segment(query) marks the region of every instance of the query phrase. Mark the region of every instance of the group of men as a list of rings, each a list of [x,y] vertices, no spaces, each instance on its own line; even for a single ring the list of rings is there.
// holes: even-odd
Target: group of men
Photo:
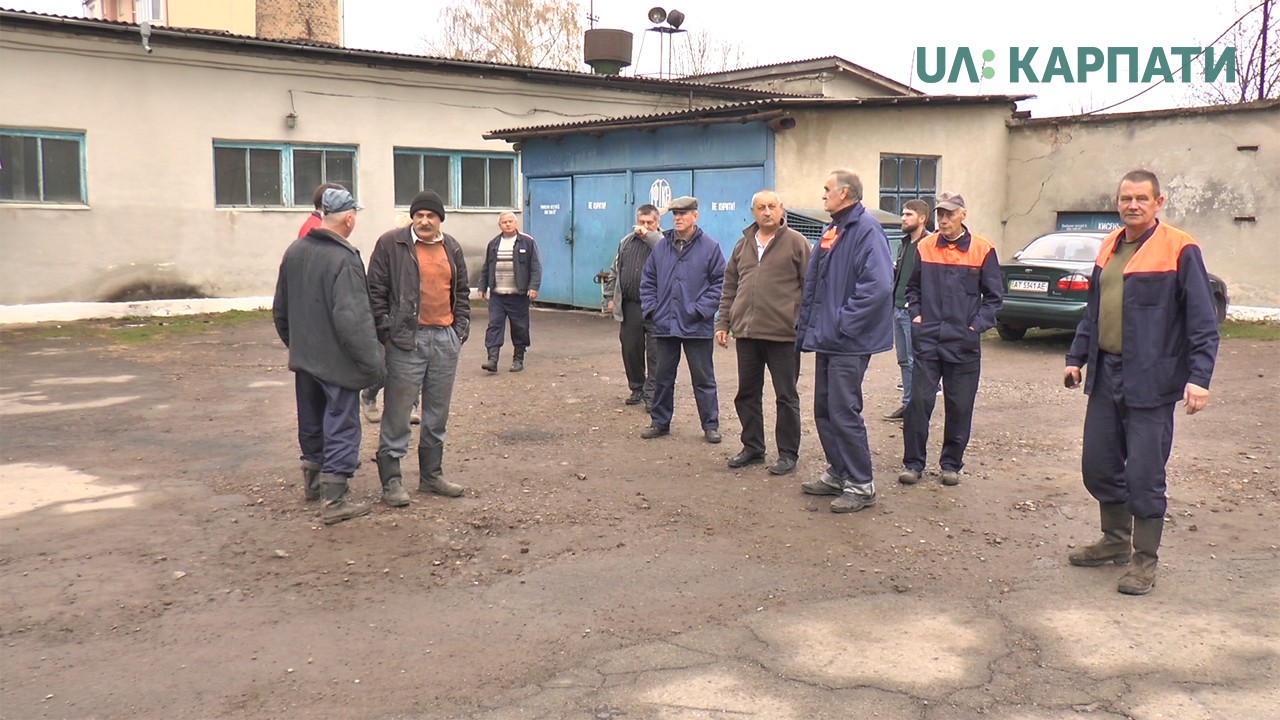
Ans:
[[[981,369],[981,334],[994,325],[1004,292],[994,244],[968,228],[966,199],[944,192],[936,203],[937,232],[926,234],[928,204],[914,200],[903,205],[903,243],[895,263],[883,228],[862,203],[863,183],[852,170],[831,171],[823,187],[824,207],[832,219],[815,246],[785,224],[782,199],[769,189],[752,196],[750,224],[726,260],[717,242],[698,227],[698,201],[690,196],[670,201],[674,229],[658,233],[659,208],[641,205],[633,229],[620,241],[605,289],[610,312],[621,322],[620,339],[631,405],[644,404],[651,420],[640,436],[650,440],[670,434],[680,354],[689,366],[702,435],[708,443],[721,443],[713,352],[734,337],[738,367],[737,409],[742,447],[726,464],[737,469],[766,462],[762,388],[768,370],[777,404],[775,476],[796,470],[800,446],[799,359],[802,352],[815,353],[814,420],[827,465],[820,477],[800,484],[804,493],[836,496],[829,508],[836,513],[858,512],[877,503],[861,388],[871,355],[897,347],[902,377],[902,407],[885,417],[903,420],[903,485],[922,480],[931,415],[941,387],[946,417],[939,466],[942,485],[959,484]],[[464,488],[444,479],[441,467],[447,418],[459,351],[471,320],[466,267],[458,241],[439,229],[446,213],[440,197],[428,189],[413,199],[408,227],[390,230],[377,240],[366,274],[357,251],[347,240],[355,226],[356,202],[343,187],[318,188],[315,222],[284,254],[274,304],[275,323],[296,374],[299,439],[306,500],[325,499],[321,515],[327,524],[368,513],[368,506],[346,500],[347,483],[359,462],[359,390],[386,382],[377,464],[386,504],[408,505],[400,468],[411,438],[410,414],[415,398],[423,403],[419,447],[419,491],[458,497]],[[1079,386],[1082,366],[1090,366],[1082,469],[1085,485],[1099,504],[1103,539],[1069,556],[1072,565],[1135,564],[1117,585],[1120,592],[1142,595],[1153,587],[1165,507],[1165,465],[1171,448],[1173,408],[1180,397],[1190,415],[1205,407],[1219,338],[1205,266],[1194,238],[1154,217],[1164,202],[1155,174],[1135,170],[1122,179],[1116,199],[1123,226],[1105,239],[1090,282],[1088,305],[1067,357],[1064,385]],[[479,292],[491,300],[485,371],[496,372],[505,321],[512,324],[513,373],[522,369],[528,337],[529,300],[535,299],[541,271],[533,238],[517,230],[514,214],[502,214],[499,235],[488,246]]]

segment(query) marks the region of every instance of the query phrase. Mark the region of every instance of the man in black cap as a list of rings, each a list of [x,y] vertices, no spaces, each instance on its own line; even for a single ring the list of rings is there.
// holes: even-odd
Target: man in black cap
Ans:
[[[321,224],[294,241],[282,257],[273,305],[273,320],[279,336],[289,351],[289,368],[295,372],[295,387],[305,500],[323,500],[322,519],[328,525],[369,513],[369,505],[346,502],[348,483],[358,466],[361,429],[359,414],[359,390],[382,381],[385,371],[383,352],[376,336],[364,266],[358,250],[347,241],[355,226],[357,203],[348,191],[340,187],[325,189],[321,199]]]
[[[406,506],[411,500],[401,486],[401,459],[407,454],[412,434],[409,415],[415,398],[420,396],[422,417],[418,447],[419,491],[450,497],[462,496],[464,488],[443,478],[442,461],[449,411],[460,348],[468,337],[470,321],[469,284],[463,251],[456,239],[440,230],[445,216],[444,202],[436,192],[426,189],[415,197],[410,208],[411,225],[386,232],[378,239],[370,259],[369,288],[379,339],[386,343],[387,376],[377,463],[384,490],[383,500],[393,506]]]
[[[657,363],[650,425],[640,436],[650,440],[668,434],[674,405],[674,385],[682,347],[688,363],[702,430],[707,443],[720,443],[717,389],[713,367],[714,317],[719,307],[726,262],[718,243],[697,226],[697,199],[685,196],[671,201],[669,208],[673,216],[674,229],[666,232],[653,249],[642,271],[640,290],[643,317],[652,322],[657,348]]]
[[[929,426],[938,386],[941,381],[945,412],[943,443],[939,459],[942,485],[959,485],[964,454],[969,440],[981,365],[981,334],[994,326],[996,313],[1002,304],[1003,286],[997,253],[988,238],[972,233],[964,223],[967,216],[965,199],[957,194],[943,193],[936,204],[938,232],[919,240],[915,250],[916,260],[906,287],[906,305],[912,320],[911,336],[915,352],[913,368],[911,398],[904,415],[904,468],[898,482],[911,485],[920,481],[926,464]]]

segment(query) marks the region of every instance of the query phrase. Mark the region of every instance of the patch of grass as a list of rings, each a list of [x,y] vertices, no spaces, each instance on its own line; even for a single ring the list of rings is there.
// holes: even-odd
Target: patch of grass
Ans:
[[[231,311],[220,313],[167,317],[133,317],[113,319],[102,319],[23,326],[0,330],[0,341],[5,343],[19,340],[101,338],[124,344],[140,344],[194,335],[224,328],[256,323],[270,323],[271,311],[258,311]]]
[[[1219,326],[1220,336],[1225,339],[1250,339],[1268,341],[1280,340],[1280,324],[1254,321],[1228,320]]]

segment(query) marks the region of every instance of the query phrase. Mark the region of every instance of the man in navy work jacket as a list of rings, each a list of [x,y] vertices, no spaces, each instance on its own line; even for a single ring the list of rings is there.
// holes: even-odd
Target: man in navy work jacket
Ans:
[[[278,335],[288,349],[288,366],[295,374],[298,432],[306,501],[324,500],[322,519],[328,525],[369,513],[369,505],[347,502],[348,483],[358,467],[361,436],[359,393],[363,388],[382,382],[385,376],[384,353],[376,334],[365,270],[358,250],[347,241],[355,226],[357,204],[348,191],[340,186],[323,190],[320,204],[321,224],[294,241],[281,260],[273,305],[273,319]]]
[[[511,373],[523,371],[526,350],[530,344],[530,303],[537,297],[542,275],[542,270],[535,241],[530,235],[519,231],[516,216],[511,212],[502,212],[499,217],[499,234],[487,245],[486,258],[479,277],[479,295],[481,299],[489,298],[488,319],[485,341],[488,356],[481,368],[492,373],[497,371],[500,350],[504,342],[504,326],[509,320],[514,351]]]
[[[939,460],[942,484],[952,486],[959,484],[965,450],[970,439],[973,411],[981,369],[981,333],[994,326],[996,313],[1003,303],[1003,288],[999,264],[993,244],[983,236],[971,233],[964,221],[968,213],[963,196],[943,192],[936,207],[939,231],[920,240],[914,249],[916,261],[906,288],[907,309],[912,318],[911,340],[914,352],[911,399],[904,415],[904,469],[898,477],[901,484],[919,483],[925,467],[930,419],[936,402],[936,391],[941,381],[945,413],[943,444]]]
[[[1083,439],[1082,470],[1084,485],[1100,505],[1102,539],[1068,556],[1070,564],[1079,566],[1122,565],[1134,564],[1118,583],[1119,593],[1145,595],[1154,587],[1167,500],[1165,467],[1171,450],[1176,402],[1182,398],[1188,415],[1206,407],[1219,341],[1215,305],[1200,249],[1194,237],[1155,218],[1164,201],[1157,176],[1148,170],[1135,170],[1122,177],[1117,194],[1117,208],[1124,226],[1104,239],[1090,279],[1088,304],[1066,358],[1064,385],[1078,387],[1084,365],[1090,368],[1084,389],[1088,397]]]
[[[685,196],[671,201],[669,208],[673,216],[674,230],[666,231],[651,253],[642,272],[640,291],[643,317],[652,323],[657,349],[657,361],[650,426],[641,433],[642,438],[651,439],[669,434],[674,402],[674,386],[682,347],[689,367],[702,430],[707,443],[721,443],[716,382],[713,367],[714,317],[719,307],[726,262],[718,243],[696,226],[698,203],[695,198]]]
[[[824,207],[833,218],[810,257],[797,326],[797,348],[816,354],[814,415],[819,437],[829,466],[819,479],[801,484],[804,493],[839,496],[829,507],[835,513],[855,512],[874,505],[877,498],[872,475],[872,460],[863,416],[862,383],[871,355],[892,349],[892,291],[893,266],[884,230],[861,203],[863,188],[860,178],[850,170],[839,169],[831,172],[824,185]]]

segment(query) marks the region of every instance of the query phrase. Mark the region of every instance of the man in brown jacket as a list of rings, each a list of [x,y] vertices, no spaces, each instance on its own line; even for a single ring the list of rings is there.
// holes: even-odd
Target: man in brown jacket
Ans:
[[[765,438],[762,403],[765,368],[769,373],[774,387],[777,409],[776,438],[778,458],[768,469],[772,475],[787,475],[796,468],[800,439],[800,414],[797,384],[799,365],[795,328],[811,249],[806,237],[784,225],[784,207],[777,193],[764,189],[753,196],[751,209],[755,222],[747,228],[733,250],[726,267],[715,336],[720,347],[727,347],[730,331],[735,339],[739,379],[735,405],[742,427],[742,451],[728,459],[728,467],[737,468],[765,462]]]

